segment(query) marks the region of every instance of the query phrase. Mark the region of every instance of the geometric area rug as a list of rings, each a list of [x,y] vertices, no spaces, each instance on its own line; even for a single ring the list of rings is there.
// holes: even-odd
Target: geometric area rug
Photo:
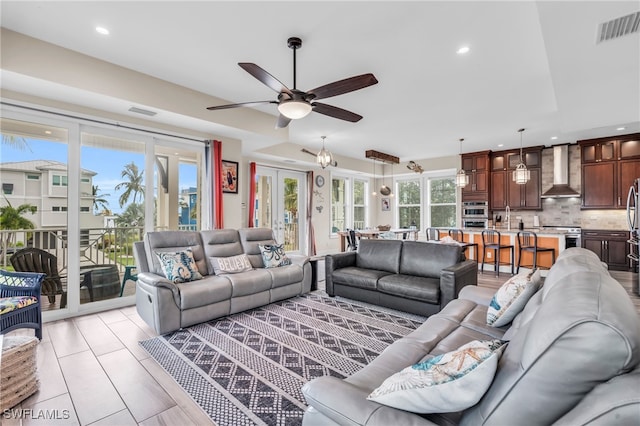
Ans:
[[[343,378],[355,373],[374,359],[390,344],[411,332],[424,322],[425,318],[350,300],[328,297],[322,292],[314,292],[183,329],[175,332],[140,342],[147,351],[212,419],[218,426],[235,425],[300,425],[307,406],[301,390],[302,386],[313,378],[327,375]]]

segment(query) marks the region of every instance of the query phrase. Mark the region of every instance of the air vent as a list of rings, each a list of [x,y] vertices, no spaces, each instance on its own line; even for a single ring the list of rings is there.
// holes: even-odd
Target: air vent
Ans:
[[[597,43],[599,43],[621,37],[630,34],[638,32],[640,28],[640,11],[599,24]]]
[[[131,107],[128,111],[132,112],[149,116],[153,116],[157,115],[157,112],[152,111],[139,108],[135,107]]]

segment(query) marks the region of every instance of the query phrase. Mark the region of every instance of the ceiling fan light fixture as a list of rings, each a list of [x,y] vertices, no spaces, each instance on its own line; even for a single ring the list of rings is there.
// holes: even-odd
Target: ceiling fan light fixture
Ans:
[[[321,136],[323,142],[322,149],[318,152],[316,160],[323,170],[334,162],[332,153],[325,148],[325,140],[326,136]]]
[[[300,119],[306,117],[312,110],[312,106],[308,102],[296,100],[291,100],[287,101],[281,101],[278,107],[279,112],[286,117],[290,119]]]

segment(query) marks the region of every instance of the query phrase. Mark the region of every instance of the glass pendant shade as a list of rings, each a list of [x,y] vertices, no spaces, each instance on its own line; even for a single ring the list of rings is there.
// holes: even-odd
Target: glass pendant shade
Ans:
[[[523,128],[518,130],[520,134],[521,143],[520,154],[520,161],[515,170],[513,171],[512,178],[515,183],[520,185],[525,184],[530,180],[530,172],[527,168],[525,163],[523,161],[522,133],[526,130]]]
[[[333,163],[333,157],[331,152],[324,148],[324,145],[322,149],[317,155],[317,162],[321,167],[323,169]]]
[[[302,118],[306,116],[312,111],[312,107],[309,103],[295,100],[285,101],[279,103],[278,109],[281,114],[290,119],[298,119]]]
[[[469,175],[466,174],[464,170],[460,169],[457,173],[455,182],[457,187],[464,187],[468,185],[469,183]]]

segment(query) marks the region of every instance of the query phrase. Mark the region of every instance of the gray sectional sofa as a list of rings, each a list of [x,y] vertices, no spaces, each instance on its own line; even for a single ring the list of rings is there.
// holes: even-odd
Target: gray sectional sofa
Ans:
[[[138,271],[136,303],[138,313],[157,333],[164,334],[178,329],[309,292],[311,287],[311,266],[306,256],[289,256],[293,264],[272,268],[265,268],[258,244],[276,244],[272,230],[267,228],[248,228],[239,230],[227,229],[200,231],[163,231],[146,233],[143,241],[134,243],[134,250]],[[156,252],[174,252],[191,248],[199,273],[205,278],[176,284],[166,278]],[[253,269],[238,273],[215,275],[211,257],[223,258],[247,254]]]
[[[341,296],[371,303],[425,316],[438,312],[452,300],[456,298],[459,292],[464,286],[477,284],[477,262],[473,260],[465,260],[460,245],[400,240],[362,239],[357,251],[345,252],[326,256],[326,292],[331,296]]]
[[[439,313],[428,318],[418,329],[392,344],[377,358],[358,372],[343,380],[335,377],[323,377],[312,380],[302,388],[309,407],[304,416],[303,425],[452,425],[636,425],[640,417],[640,318],[626,291],[609,273],[593,252],[580,248],[571,248],[562,252],[549,272],[542,286],[529,300],[512,322],[500,329],[486,325],[487,307],[496,290],[469,285]],[[477,404],[463,411],[437,414],[417,414],[377,403],[367,399],[368,395],[390,376],[411,365],[456,349],[469,341],[499,339],[509,341],[499,360],[496,374],[488,389]]]

